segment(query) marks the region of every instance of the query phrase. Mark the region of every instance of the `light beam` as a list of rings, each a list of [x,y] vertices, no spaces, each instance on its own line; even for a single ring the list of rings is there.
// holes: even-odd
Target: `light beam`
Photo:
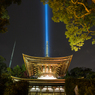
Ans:
[[[16,43],[16,41],[15,41],[12,52],[10,61],[9,66],[10,68],[11,66],[11,65],[13,57],[15,47]]]
[[[45,4],[45,41],[46,51],[45,49],[46,53],[46,57],[48,57],[49,56],[48,51],[48,4]]]

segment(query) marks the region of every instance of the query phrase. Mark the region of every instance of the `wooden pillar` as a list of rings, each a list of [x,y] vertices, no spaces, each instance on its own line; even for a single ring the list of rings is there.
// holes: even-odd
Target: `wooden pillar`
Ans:
[[[29,86],[28,91],[28,95],[31,95],[30,89],[34,86]]]
[[[50,65],[47,67],[49,67],[48,71],[50,74]]]
[[[42,89],[40,86],[40,95],[41,95]]]
[[[52,72],[51,65],[50,67],[50,74]]]
[[[41,95],[43,87],[44,86],[39,86],[40,90],[40,95]]]
[[[60,90],[60,85],[59,87],[59,92]]]
[[[33,76],[33,65],[31,65],[32,73]]]
[[[49,89],[48,91],[48,86],[46,87],[47,89],[46,88],[47,95],[48,95]]]
[[[41,95],[42,89],[40,87],[40,95]]]
[[[43,64],[43,74],[45,71],[45,66]]]
[[[47,65],[47,74],[49,71],[49,67]]]
[[[45,74],[46,72],[46,64],[45,66]]]
[[[53,88],[53,95],[55,95],[55,91],[56,87],[55,86],[51,87]]]
[[[53,95],[55,95],[55,89],[53,87]]]
[[[66,95],[65,88],[63,85],[64,91],[64,95]]]
[[[49,70],[48,69],[48,64],[46,67],[46,72],[47,74]]]
[[[42,72],[43,74],[43,66],[41,66]]]
[[[51,70],[52,73],[52,66],[50,66]]]

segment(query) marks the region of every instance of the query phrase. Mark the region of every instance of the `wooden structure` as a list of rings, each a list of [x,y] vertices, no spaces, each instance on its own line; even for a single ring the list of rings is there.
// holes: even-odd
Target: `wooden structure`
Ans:
[[[23,57],[26,68],[29,76],[32,76],[37,75],[35,76],[47,75],[51,76],[52,75],[56,77],[57,76],[64,76],[65,75],[67,71],[69,66],[72,59],[72,55],[64,57],[36,57],[23,54]]]
[[[46,79],[45,80],[43,79],[34,79],[20,78],[12,76],[11,77],[13,81],[14,82],[19,81],[23,81],[21,80],[29,82],[29,90],[28,95],[66,95],[65,92],[64,88],[65,80],[66,79],[50,79],[52,80],[48,79],[50,80]]]
[[[27,72],[29,76],[35,76],[35,75],[39,77],[42,76],[48,75],[49,76],[53,76],[55,77],[60,76],[60,77],[65,75],[67,71],[69,66],[72,59],[72,55],[64,57],[36,57],[23,54],[23,57]],[[13,80],[13,82],[24,80],[29,82],[29,90],[28,95],[66,95],[64,86],[65,82],[65,79],[34,79],[20,78],[11,76]]]

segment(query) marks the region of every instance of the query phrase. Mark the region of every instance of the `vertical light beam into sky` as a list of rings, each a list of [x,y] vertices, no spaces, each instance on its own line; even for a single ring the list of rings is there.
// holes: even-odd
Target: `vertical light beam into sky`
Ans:
[[[45,40],[46,52],[46,57],[48,57],[48,4],[45,4]]]
[[[16,41],[15,41],[12,52],[10,61],[9,66],[10,68],[11,66],[11,65],[13,57],[15,47],[16,43]]]
[[[46,37],[46,41],[48,41],[48,4],[46,4],[45,7],[45,27]]]

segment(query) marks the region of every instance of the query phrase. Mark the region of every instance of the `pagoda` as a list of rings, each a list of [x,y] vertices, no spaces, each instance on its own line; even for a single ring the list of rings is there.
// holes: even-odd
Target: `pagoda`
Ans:
[[[32,76],[37,76],[37,79],[21,78],[11,76],[14,82],[24,80],[29,82],[29,94],[27,95],[36,95],[34,94],[43,95],[66,95],[64,87],[65,81],[65,79],[58,79],[59,77],[63,77],[65,76],[68,69],[73,56],[73,55],[62,57],[38,57],[30,56],[25,54],[21,54],[23,55],[23,58],[27,72],[30,78]]]
[[[48,31],[47,31],[48,29],[46,25],[46,51],[46,56],[44,57],[39,57],[31,56],[24,54],[22,54],[25,65],[27,72],[28,76],[30,77],[32,77],[30,76],[35,77],[36,75],[37,79],[25,78],[20,78],[12,76],[11,76],[13,80],[13,82],[24,80],[28,82],[29,82],[29,91],[28,95],[66,95],[64,86],[65,82],[65,79],[61,79],[66,75],[66,73],[70,65],[70,63],[72,59],[73,55],[62,57],[49,57],[48,54]],[[47,11],[46,12],[46,22],[48,22],[47,13]],[[47,8],[47,3],[45,6],[47,10]]]
[[[66,73],[69,67],[70,63],[72,59],[72,55],[64,57],[36,57],[23,54],[23,58],[27,72],[29,76],[36,76],[41,77],[42,76],[46,77],[47,75],[51,77],[52,76],[53,77],[57,77],[55,78],[59,77],[63,77]]]

